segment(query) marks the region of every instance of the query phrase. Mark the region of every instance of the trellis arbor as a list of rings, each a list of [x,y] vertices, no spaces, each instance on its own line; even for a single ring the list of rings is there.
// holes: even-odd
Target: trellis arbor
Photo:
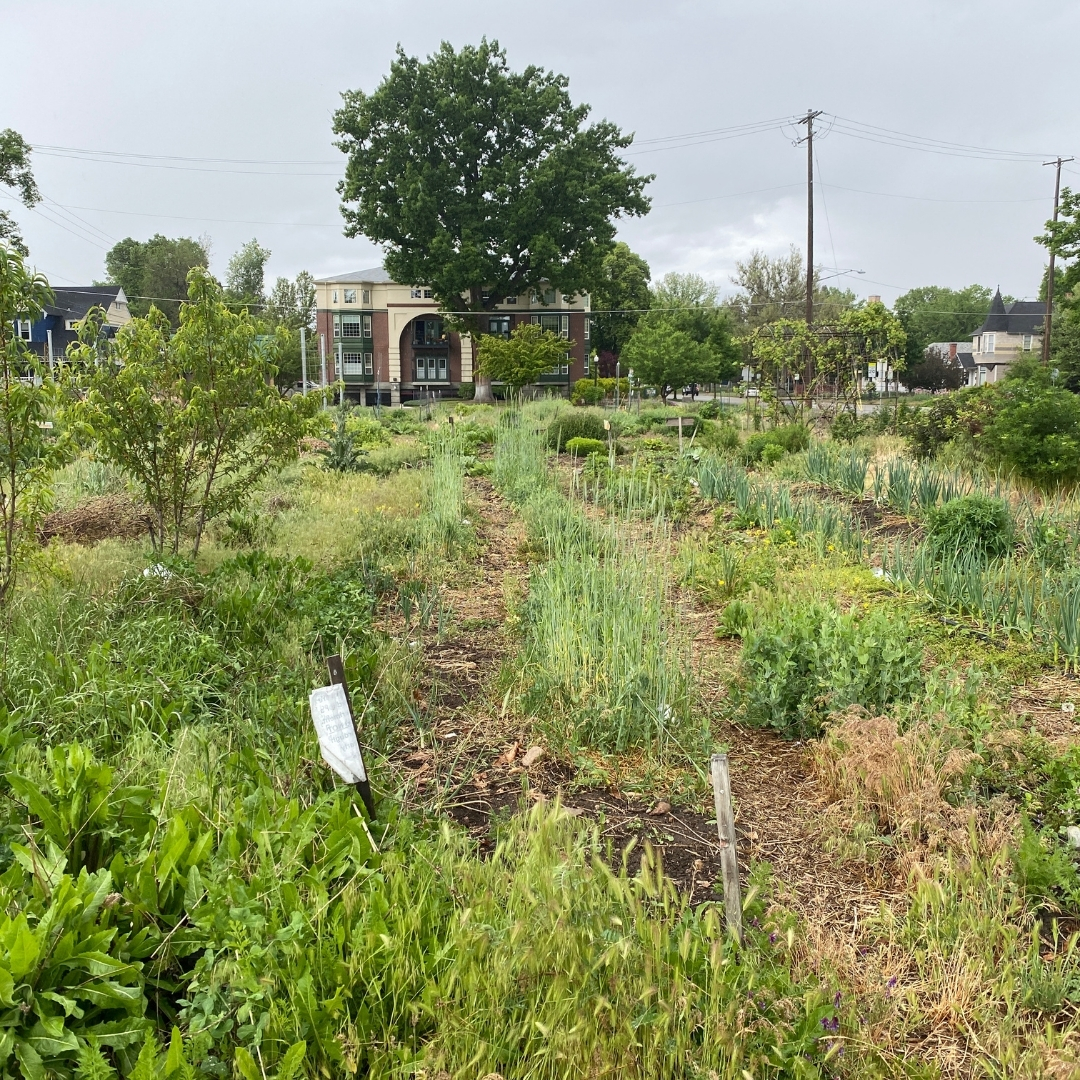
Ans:
[[[757,327],[748,339],[749,365],[759,374],[762,397],[772,406],[774,419],[779,419],[781,409],[801,419],[810,414],[817,400],[819,409],[829,415],[845,409],[857,409],[867,362],[886,359],[894,372],[901,370],[904,363],[906,335],[898,319],[878,301],[840,314],[840,318],[831,324],[809,325],[803,320],[783,319]]]

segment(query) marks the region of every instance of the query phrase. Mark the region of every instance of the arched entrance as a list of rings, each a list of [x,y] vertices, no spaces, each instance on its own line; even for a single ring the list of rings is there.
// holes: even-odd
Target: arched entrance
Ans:
[[[431,394],[438,396],[449,390],[453,382],[460,379],[460,346],[457,335],[448,331],[444,319],[436,312],[426,312],[412,318],[401,331],[399,343],[402,399],[407,400]]]

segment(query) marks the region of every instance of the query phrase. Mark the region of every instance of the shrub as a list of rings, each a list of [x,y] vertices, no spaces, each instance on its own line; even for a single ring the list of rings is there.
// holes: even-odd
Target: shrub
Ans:
[[[597,405],[605,398],[605,390],[590,379],[581,379],[576,382],[572,388],[570,401],[575,405]]]
[[[835,417],[830,426],[830,433],[833,439],[838,442],[851,443],[866,431],[868,424],[867,418],[858,418],[846,411],[840,413]]]
[[[576,438],[594,439],[601,441],[606,441],[606,432],[601,415],[595,412],[576,409],[572,411],[561,412],[552,420],[547,429],[546,438],[547,445],[551,448],[560,449],[564,448],[569,440]]]
[[[457,391],[458,397],[462,400],[470,401],[474,399],[475,393],[475,384],[470,382],[468,383],[462,383]]]
[[[770,445],[777,446],[788,452],[798,452],[808,448],[810,440],[809,428],[801,424],[793,424],[775,428],[771,430],[754,434],[744,443],[743,456],[746,464],[753,464],[760,461],[765,447]]]
[[[928,512],[926,518],[927,531],[930,539],[942,548],[985,556],[997,556],[1005,553],[1012,544],[1013,526],[1008,508],[1002,500],[975,493],[950,500]]]
[[[703,421],[699,424],[697,440],[699,444],[706,449],[723,450],[733,450],[739,448],[740,442],[738,430],[730,424],[711,421]]]
[[[607,398],[614,398],[617,380],[613,378],[583,378],[575,382],[571,390],[570,401],[576,405],[598,405]],[[625,401],[629,393],[629,378],[623,378],[617,381],[620,393]]]
[[[861,618],[817,603],[782,609],[765,623],[743,632],[742,681],[737,696],[749,723],[758,726],[771,726],[790,739],[816,736],[828,714],[855,704],[879,710],[894,701],[909,698],[920,684],[921,647],[913,641],[909,626],[880,609]]]
[[[1080,479],[1080,397],[1066,390],[1017,381],[1006,385],[992,419],[980,441],[980,447],[992,457],[1044,488],[1050,488]]]
[[[720,416],[721,410],[720,402],[715,401],[705,401],[698,410],[698,415],[703,419],[715,420]]]
[[[768,443],[762,448],[761,459],[763,465],[770,466],[778,462],[786,453],[785,449],[780,445],[773,443]]]
[[[608,451],[607,443],[602,440],[578,437],[568,440],[564,448],[565,452],[582,458],[592,454],[606,455]]]

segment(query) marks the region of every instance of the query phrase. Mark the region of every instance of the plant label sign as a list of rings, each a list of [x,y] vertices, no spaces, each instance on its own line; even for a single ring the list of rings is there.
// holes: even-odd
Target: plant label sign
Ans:
[[[314,689],[309,696],[310,706],[323,757],[329,767],[347,783],[354,784],[367,781],[367,777],[345,688],[342,684],[338,683]]]

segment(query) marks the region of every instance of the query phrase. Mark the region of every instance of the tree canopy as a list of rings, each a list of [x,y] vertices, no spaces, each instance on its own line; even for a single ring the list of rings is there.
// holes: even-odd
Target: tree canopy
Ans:
[[[363,235],[385,247],[385,267],[394,280],[429,286],[451,324],[476,336],[488,332],[482,314],[506,298],[552,286],[568,296],[593,290],[602,277],[603,260],[613,244],[616,218],[647,213],[650,204],[643,191],[651,177],[638,175],[618,155],[633,139],[607,120],[586,124],[590,107],[571,103],[566,77],[532,66],[514,73],[498,43],[485,40],[457,51],[446,41],[427,61],[408,56],[400,47],[389,74],[372,93],[348,91],[333,120],[339,148],[348,156],[345,178],[339,186],[347,236]],[[490,398],[490,390],[481,377],[477,385],[478,399]]]
[[[179,325],[181,303],[187,295],[188,274],[192,268],[209,266],[209,254],[205,241],[188,238],[170,238],[156,234],[147,241],[139,241],[129,237],[117,243],[106,255],[106,273],[109,281],[122,287],[127,296],[130,312],[137,317],[148,315],[152,305],[165,314],[174,328]]]
[[[965,384],[963,368],[959,361],[938,349],[927,349],[923,359],[917,364],[909,365],[905,371],[904,382],[909,389],[921,389],[933,392],[943,390],[956,390]]]
[[[32,209],[41,199],[31,168],[30,159],[31,146],[17,133],[10,128],[0,132],[0,184],[15,190],[24,206]],[[24,257],[29,254],[17,225],[9,211],[0,209],[0,243],[8,245]]]
[[[628,244],[621,241],[616,243],[603,259],[600,277],[592,289],[593,329],[592,346],[599,351],[607,351],[617,355],[621,352],[643,313],[651,306],[650,270],[647,262],[631,250]]]
[[[718,289],[714,284],[695,274],[668,273],[650,290],[650,311],[641,317],[636,330],[624,350],[623,369],[633,366],[636,377],[646,384],[656,386],[665,398],[668,389],[691,383],[709,383],[729,380],[739,371],[741,352],[732,339],[729,315],[720,305]],[[639,333],[643,337],[633,346]]]
[[[314,407],[315,398],[282,399],[272,383],[277,342],[260,341],[257,326],[248,313],[231,311],[220,286],[204,267],[194,267],[189,274],[189,302],[181,308],[179,329],[174,333],[165,315],[157,309],[121,327],[102,363],[93,320],[87,320],[78,346],[69,351],[72,376],[82,399],[72,410],[96,435],[99,454],[121,467],[141,487],[143,498],[152,513],[151,535],[156,548],[177,552],[184,537],[190,536],[196,554],[205,526],[212,518],[243,506],[255,485],[277,463],[296,456],[305,408]]]
[[[260,245],[257,239],[253,238],[232,255],[229,261],[226,274],[226,289],[229,297],[234,303],[261,306],[265,300],[265,266],[271,254],[270,250]]]
[[[753,251],[747,260],[736,263],[736,273],[730,280],[742,290],[725,303],[738,327],[749,332],[759,326],[785,319],[796,319],[804,316],[806,296],[806,271],[801,251],[792,244],[787,255],[773,258],[760,250]],[[842,312],[855,307],[856,299],[854,292],[820,284],[818,272],[814,271],[815,322],[834,323]]]
[[[925,286],[912,289],[896,299],[893,308],[907,335],[906,356],[909,369],[913,370],[924,361],[927,348],[931,343],[970,340],[974,332],[981,324],[990,308],[992,290],[980,285],[972,285],[960,290],[937,286]]]
[[[479,339],[476,371],[489,379],[500,381],[515,390],[535,382],[542,375],[550,371],[563,362],[567,351],[574,343],[531,322],[518,324],[508,338],[492,335],[484,335]]]

